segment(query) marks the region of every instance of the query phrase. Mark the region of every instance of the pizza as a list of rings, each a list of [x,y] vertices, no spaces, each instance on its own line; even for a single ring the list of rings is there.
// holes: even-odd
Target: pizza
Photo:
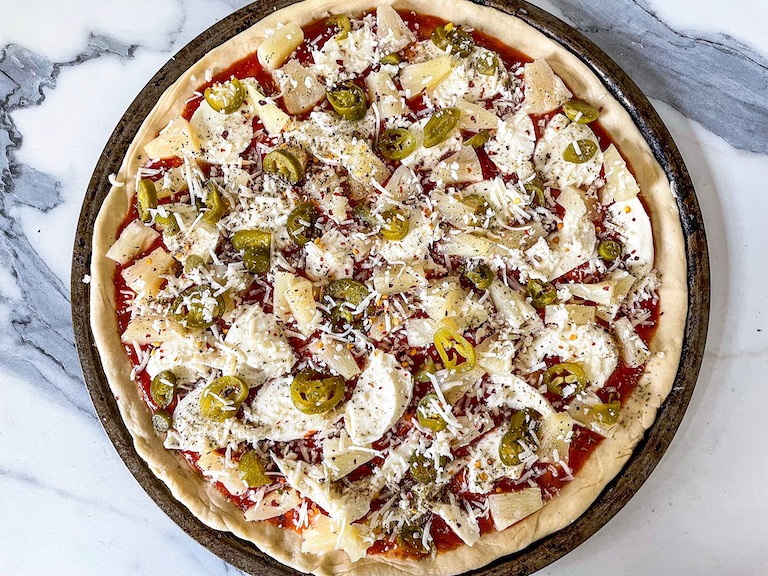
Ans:
[[[139,454],[191,512],[212,528],[231,531],[287,565],[315,574],[456,574],[485,565],[567,525],[582,513],[623,466],[672,386],[680,356],[687,298],[682,232],[671,186],[628,114],[580,60],[515,17],[459,0],[434,5],[422,0],[368,2],[302,2],[276,12],[206,55],[164,93],[134,139],[95,224],[91,289],[93,329],[106,374]]]

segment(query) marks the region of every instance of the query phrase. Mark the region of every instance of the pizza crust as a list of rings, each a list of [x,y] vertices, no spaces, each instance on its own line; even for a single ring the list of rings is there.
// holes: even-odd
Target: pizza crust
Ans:
[[[218,530],[226,530],[257,545],[264,552],[295,569],[320,575],[361,574],[376,576],[457,574],[484,566],[494,560],[517,551],[573,522],[586,510],[627,461],[637,443],[654,420],[657,410],[672,388],[680,359],[687,309],[686,256],[677,206],[667,177],[629,115],[580,59],[515,17],[463,0],[445,0],[437,4],[428,0],[309,0],[281,9],[206,55],[186,72],[163,95],[140,128],[116,177],[126,185],[111,189],[94,224],[93,254],[91,268],[91,325],[107,378],[138,453],[181,503],[206,525]],[[573,481],[539,511],[501,533],[486,533],[474,547],[464,546],[431,559],[412,561],[374,555],[352,564],[344,552],[338,551],[320,557],[301,553],[301,536],[266,523],[245,522],[242,513],[180,458],[163,447],[163,439],[153,431],[150,412],[129,377],[131,365],[121,343],[115,314],[114,263],[105,257],[128,210],[144,145],[183,110],[184,100],[200,83],[209,67],[214,74],[254,51],[268,30],[281,22],[293,21],[302,26],[333,12],[357,13],[385,3],[426,14],[434,14],[458,24],[468,24],[492,36],[507,40],[513,47],[533,58],[543,57],[578,97],[602,106],[600,121],[633,169],[652,218],[657,269],[663,284],[659,290],[662,314],[651,348],[653,356],[635,391],[623,409],[623,417],[614,436],[603,441]]]

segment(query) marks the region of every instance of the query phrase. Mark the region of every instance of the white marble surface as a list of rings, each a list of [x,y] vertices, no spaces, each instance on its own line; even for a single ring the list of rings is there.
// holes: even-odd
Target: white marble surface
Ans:
[[[70,2],[0,0],[0,393],[0,575],[136,575],[182,573],[186,576],[239,573],[190,539],[157,508],[129,474],[99,425],[79,373],[69,318],[68,289],[72,239],[87,181],[105,142],[128,104],[153,74],[177,49],[247,0],[74,0]],[[712,322],[702,374],[682,426],[656,471],[633,499],[606,527],[579,548],[540,573],[545,575],[644,574],[755,575],[768,573],[766,538],[768,531],[768,459],[764,458],[765,371],[768,364],[768,282],[764,241],[768,200],[764,189],[768,167],[768,4],[763,0],[536,0],[538,4],[577,26],[619,61],[649,95],[674,136],[691,171],[705,217],[712,261]]]

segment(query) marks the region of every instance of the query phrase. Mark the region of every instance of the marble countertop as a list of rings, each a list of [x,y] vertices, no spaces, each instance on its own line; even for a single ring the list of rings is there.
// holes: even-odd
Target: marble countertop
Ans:
[[[0,0],[0,333],[0,575],[141,575],[165,573],[171,568],[186,576],[240,573],[189,538],[159,510],[130,475],[103,432],[83,383],[72,335],[68,291],[72,240],[88,179],[107,139],[129,103],[159,67],[195,36],[248,0],[76,0],[69,2]],[[534,0],[539,5],[578,27],[614,58],[646,92],[668,126],[690,170],[704,212],[712,262],[712,315],[707,349],[699,382],[681,428],[655,472],[629,503],[608,525],[577,549],[541,572],[546,575],[637,574],[757,575],[766,573],[765,536],[768,532],[768,460],[761,455],[765,409],[764,375],[768,362],[768,281],[764,237],[768,198],[765,188],[768,162],[768,4],[763,0]]]

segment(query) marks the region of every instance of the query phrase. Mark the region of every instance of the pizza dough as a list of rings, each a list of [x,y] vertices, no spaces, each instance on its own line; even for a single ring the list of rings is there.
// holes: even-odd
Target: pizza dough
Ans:
[[[411,574],[457,574],[484,566],[495,559],[511,553],[571,523],[583,513],[626,462],[673,385],[681,351],[687,304],[686,261],[678,211],[668,180],[629,115],[579,59],[517,18],[486,7],[458,0],[435,3],[424,0],[395,1],[395,7],[438,16],[457,24],[467,24],[507,43],[532,58],[544,58],[578,98],[602,103],[600,122],[631,164],[652,219],[657,269],[661,279],[661,318],[651,346],[652,357],[639,384],[622,410],[637,417],[623,417],[620,429],[602,442],[574,480],[540,510],[505,531],[484,534],[476,545],[438,554],[435,558],[417,561],[372,555],[352,564],[341,550],[321,557],[300,552],[300,536],[266,523],[245,522],[242,512],[164,446],[162,438],[153,431],[150,414],[129,377],[132,368],[121,343],[115,313],[114,263],[105,257],[128,210],[143,147],[183,109],[185,98],[199,85],[208,68],[216,72],[249,55],[277,23],[294,22],[302,26],[334,12],[358,13],[384,3],[376,0],[326,1],[308,0],[276,12],[206,55],[165,92],[138,132],[116,177],[126,185],[112,187],[95,223],[91,277],[91,325],[106,374],[124,420],[133,437],[137,452],[169,487],[175,497],[205,524],[252,542],[269,555],[294,568],[319,575],[344,574],[390,575]]]

